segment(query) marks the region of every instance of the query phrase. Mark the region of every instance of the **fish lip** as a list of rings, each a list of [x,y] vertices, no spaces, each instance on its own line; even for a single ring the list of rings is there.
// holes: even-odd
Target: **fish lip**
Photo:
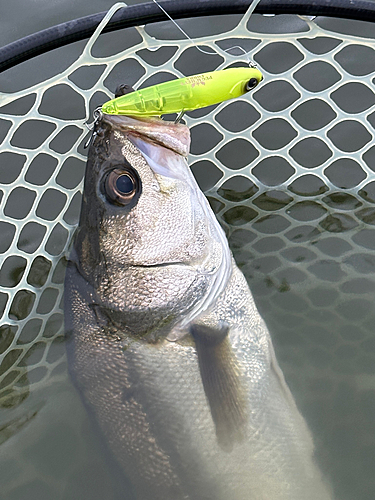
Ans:
[[[162,146],[184,157],[187,157],[190,149],[190,132],[187,126],[179,123],[169,122],[163,120],[157,117],[132,117],[125,115],[115,115],[103,114],[100,121],[113,129],[121,132],[127,136],[140,137],[144,140],[151,143]]]
[[[129,264],[129,267],[136,268],[155,268],[173,266],[185,266],[190,265],[186,262],[182,261],[172,261],[168,262],[164,262],[147,264]]]
[[[190,139],[190,133],[189,128],[185,125],[164,121],[156,117],[145,117],[141,118],[124,115],[103,115],[98,123],[102,130],[106,130],[106,134],[117,136],[119,144],[129,142],[136,147],[147,163],[154,175],[160,175],[164,178],[186,183],[194,193],[198,187],[194,181],[190,170],[186,161],[186,157],[189,153]],[[157,183],[159,178],[156,177]]]

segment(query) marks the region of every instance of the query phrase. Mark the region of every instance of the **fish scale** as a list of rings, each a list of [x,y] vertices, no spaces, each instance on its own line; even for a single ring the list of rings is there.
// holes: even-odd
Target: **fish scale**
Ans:
[[[94,138],[89,151],[80,221],[65,280],[65,322],[68,335],[67,349],[70,371],[79,392],[139,499],[244,500],[306,500],[331,498],[314,463],[314,450],[310,434],[294,402],[276,361],[268,331],[257,310],[245,279],[232,258],[226,259],[227,244],[222,230],[192,176],[184,157],[174,152],[173,147],[180,132],[188,139],[183,126],[152,120],[141,120],[138,132],[136,118],[103,116],[96,121]],[[121,175],[121,167],[133,180],[133,201],[106,183],[109,176]],[[227,276],[216,291],[212,292],[217,275]],[[187,242],[194,251],[185,252]]]

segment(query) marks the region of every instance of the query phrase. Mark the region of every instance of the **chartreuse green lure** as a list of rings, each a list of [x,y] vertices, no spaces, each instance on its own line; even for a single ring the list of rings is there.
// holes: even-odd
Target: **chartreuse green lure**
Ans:
[[[159,116],[163,114],[184,112],[193,110],[222,102],[233,98],[237,98],[256,87],[263,77],[259,69],[239,67],[195,75],[159,84],[123,95],[107,102],[102,107],[102,113],[109,114],[139,116]]]

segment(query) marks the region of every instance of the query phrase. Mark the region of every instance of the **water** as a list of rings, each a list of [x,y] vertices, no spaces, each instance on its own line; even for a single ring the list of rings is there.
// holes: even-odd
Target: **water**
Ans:
[[[258,306],[270,330],[280,364],[299,407],[313,433],[321,466],[333,483],[337,500],[374,499],[375,487],[372,473],[375,465],[374,420],[375,401],[373,311],[375,284],[374,226],[375,214],[373,132],[375,54],[372,40],[356,40],[352,34],[371,36],[370,24],[320,19],[318,25],[350,35],[317,31],[298,17],[252,18],[249,28],[254,32],[250,39],[214,34],[234,27],[238,19],[234,16],[226,21],[208,20],[183,24],[191,36],[213,34],[205,43],[224,49],[238,44],[249,50],[265,74],[265,82],[252,96],[185,116],[192,131],[191,166],[228,236],[234,256],[248,280]],[[45,91],[29,93],[10,110],[1,110],[0,134],[1,232],[0,306],[2,326],[0,332],[0,478],[4,500],[122,498],[112,464],[70,382],[66,366],[61,315],[62,283],[70,235],[77,222],[84,163],[84,107],[92,110],[109,96],[120,79],[143,86],[170,78],[173,67],[185,73],[213,70],[229,55],[208,56],[186,46],[182,54],[177,53],[180,35],[164,23],[148,30],[154,37],[171,39],[158,51],[142,46],[131,56],[131,46],[143,40],[136,30],[104,36],[94,49],[95,57],[107,57],[130,46],[129,56],[104,78],[106,60],[74,72]],[[76,5],[60,2],[47,10],[45,3],[35,4],[33,19],[20,3],[4,6],[2,38],[4,42],[75,17],[104,10],[109,4]],[[80,43],[21,65],[0,76],[0,90],[10,92],[27,87],[67,68],[84,46]],[[23,131],[9,121],[30,112],[29,120],[44,118],[41,128],[29,121]]]

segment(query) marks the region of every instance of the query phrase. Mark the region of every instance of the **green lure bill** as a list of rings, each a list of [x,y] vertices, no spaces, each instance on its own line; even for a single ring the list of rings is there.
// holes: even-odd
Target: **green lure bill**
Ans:
[[[138,116],[159,116],[163,114],[186,112],[201,108],[239,97],[256,87],[263,78],[262,73],[256,68],[239,67],[199,74],[163,83],[129,93],[106,102],[102,107],[102,113],[107,114]]]

